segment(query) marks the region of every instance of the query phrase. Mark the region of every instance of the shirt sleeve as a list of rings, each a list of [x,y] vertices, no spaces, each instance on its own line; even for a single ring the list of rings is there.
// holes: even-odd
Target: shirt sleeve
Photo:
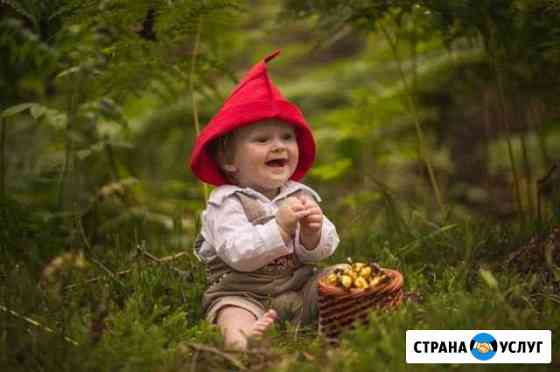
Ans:
[[[264,266],[279,257],[292,253],[293,247],[286,246],[281,236],[279,227],[274,219],[262,225],[254,225],[249,222],[243,210],[241,203],[234,197],[228,197],[219,205],[209,203],[205,216],[205,226],[202,234],[215,249],[217,255],[228,265],[237,271],[253,271]]]
[[[326,216],[323,216],[323,220],[320,240],[315,249],[311,250],[307,250],[300,241],[300,232],[299,225],[296,231],[295,242],[295,248],[294,250],[299,259],[303,262],[310,262],[322,260],[330,256],[334,253],[339,242],[339,238],[334,225]]]

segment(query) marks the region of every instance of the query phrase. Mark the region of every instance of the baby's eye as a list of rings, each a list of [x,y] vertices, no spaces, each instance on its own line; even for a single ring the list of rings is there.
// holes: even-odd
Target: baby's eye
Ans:
[[[282,136],[282,138],[285,140],[293,140],[295,137],[296,136],[292,133],[287,133]]]
[[[260,143],[264,143],[268,141],[268,138],[265,136],[258,136],[254,138],[254,141]]]

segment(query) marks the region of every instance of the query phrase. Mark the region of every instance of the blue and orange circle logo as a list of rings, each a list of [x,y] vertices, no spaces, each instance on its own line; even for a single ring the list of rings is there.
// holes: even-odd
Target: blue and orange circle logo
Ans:
[[[496,354],[497,348],[497,342],[495,338],[491,335],[487,333],[480,333],[473,337],[470,343],[470,350],[472,355],[479,360],[486,361],[492,358]]]

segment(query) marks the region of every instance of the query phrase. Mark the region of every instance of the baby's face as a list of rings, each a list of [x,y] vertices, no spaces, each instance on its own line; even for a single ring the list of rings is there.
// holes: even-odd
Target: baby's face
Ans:
[[[232,162],[224,167],[233,174],[239,186],[244,187],[250,187],[262,193],[272,199],[278,192],[280,187],[291,178],[296,168],[299,158],[299,150],[294,127],[277,120],[268,120],[240,128],[235,132],[233,143],[234,149]]]

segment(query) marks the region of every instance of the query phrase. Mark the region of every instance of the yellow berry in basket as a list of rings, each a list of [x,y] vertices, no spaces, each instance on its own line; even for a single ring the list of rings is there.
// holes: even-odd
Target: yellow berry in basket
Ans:
[[[383,279],[384,278],[380,276],[376,276],[370,280],[369,285],[370,287],[374,287],[378,285]]]
[[[360,276],[364,278],[369,278],[371,274],[372,270],[372,268],[368,266],[364,266],[360,271]]]
[[[364,289],[368,287],[368,283],[366,279],[362,277],[358,277],[354,282],[355,287],[362,289]]]
[[[352,279],[350,276],[346,275],[342,275],[340,278],[341,284],[346,288],[350,288],[352,285]]]
[[[344,275],[348,276],[353,280],[355,280],[358,276],[358,274],[356,272],[351,269],[348,269],[344,271]]]
[[[327,284],[336,285],[337,279],[337,275],[333,273],[329,275],[328,275],[326,279]]]
[[[361,262],[357,262],[352,265],[352,269],[357,272],[359,272],[366,264]]]

